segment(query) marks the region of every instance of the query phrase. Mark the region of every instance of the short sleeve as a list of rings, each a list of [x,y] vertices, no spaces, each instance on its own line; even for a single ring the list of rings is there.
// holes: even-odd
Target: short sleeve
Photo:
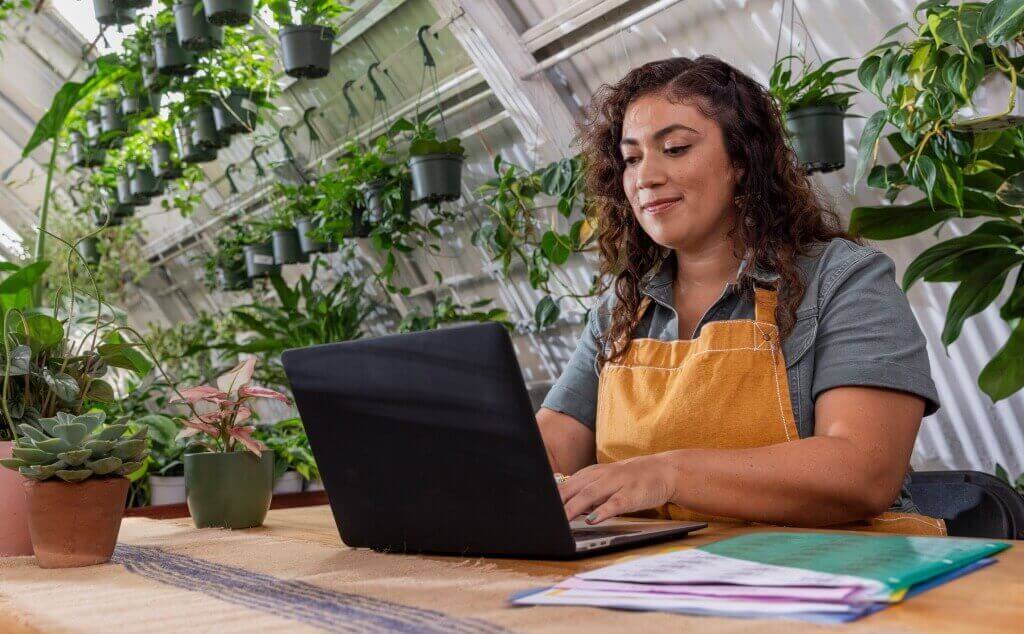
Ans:
[[[598,376],[596,368],[596,360],[600,337],[597,331],[597,308],[590,311],[587,324],[579,337],[576,348],[568,364],[543,401],[542,406],[571,416],[590,429],[595,430],[598,387]]]
[[[939,409],[938,395],[931,376],[925,338],[904,294],[895,281],[895,269],[892,259],[873,249],[869,254],[854,263],[841,273],[838,281],[823,291],[827,295],[819,311],[812,393],[813,400],[828,389],[841,386],[867,386],[893,389],[918,395],[926,401],[924,415],[929,416]]]

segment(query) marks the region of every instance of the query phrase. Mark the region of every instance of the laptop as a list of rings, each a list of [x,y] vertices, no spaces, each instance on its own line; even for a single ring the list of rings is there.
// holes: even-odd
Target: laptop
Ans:
[[[392,552],[553,558],[570,558],[684,535],[707,525],[703,523],[618,518],[593,526],[567,521],[509,334],[503,326],[492,322],[286,350],[282,361],[311,444],[342,540],[348,545]]]

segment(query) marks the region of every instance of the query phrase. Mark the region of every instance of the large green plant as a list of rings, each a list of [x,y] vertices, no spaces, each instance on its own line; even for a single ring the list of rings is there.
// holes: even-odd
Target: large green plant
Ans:
[[[271,425],[257,426],[253,436],[264,444],[275,453],[275,480],[289,470],[297,471],[305,481],[320,480],[320,473],[311,449],[308,437],[303,426],[300,418],[287,418]]]
[[[540,329],[555,323],[559,317],[561,300],[572,299],[585,308],[583,300],[597,294],[597,278],[587,293],[573,293],[571,283],[559,276],[559,271],[568,261],[571,255],[589,249],[596,238],[596,219],[587,213],[587,205],[583,195],[582,165],[579,157],[563,159],[530,172],[505,161],[498,154],[493,162],[496,175],[477,190],[490,213],[473,234],[473,243],[486,249],[493,261],[499,264],[504,275],[508,276],[513,263],[518,261],[525,267],[530,286],[545,293],[534,310],[535,326]],[[540,199],[542,195],[550,197],[546,202]]]
[[[877,158],[880,143],[885,140],[897,157],[897,162],[872,167],[868,176],[869,186],[884,190],[887,201],[894,202],[904,192],[921,191],[920,197],[907,203],[860,207],[852,210],[851,231],[868,238],[892,239],[915,234],[952,221],[973,218],[990,219],[966,235],[945,240],[921,253],[907,268],[902,282],[906,290],[918,281],[959,283],[948,308],[942,340],[947,347],[958,338],[966,320],[996,300],[1008,276],[1017,270],[1013,290],[999,312],[1013,328],[1008,340],[981,372],[978,384],[995,400],[1006,398],[1024,385],[1024,278],[1019,269],[1024,260],[1024,226],[1020,221],[1024,203],[1024,137],[1019,127],[981,131],[959,128],[956,116],[988,73],[1004,73],[1016,87],[1022,60],[1012,57],[1007,45],[1024,34],[1024,0],[994,0],[986,4],[930,0],[916,6],[913,25],[904,23],[887,32],[883,42],[868,53],[857,72],[862,85],[880,98],[884,107],[868,119],[861,138],[857,172],[858,181]],[[904,42],[896,38],[902,32],[912,36]],[[1015,91],[1010,92],[1007,103],[1012,107]]]

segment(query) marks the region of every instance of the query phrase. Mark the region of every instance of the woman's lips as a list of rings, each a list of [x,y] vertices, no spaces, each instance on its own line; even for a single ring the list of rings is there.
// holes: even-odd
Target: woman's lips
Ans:
[[[648,213],[657,214],[666,212],[682,199],[680,198],[669,198],[665,199],[660,199],[652,201],[643,205],[643,210]]]

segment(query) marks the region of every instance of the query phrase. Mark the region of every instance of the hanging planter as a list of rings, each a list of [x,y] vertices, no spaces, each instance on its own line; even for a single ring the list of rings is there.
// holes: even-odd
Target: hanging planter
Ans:
[[[159,74],[174,76],[186,76],[194,74],[197,70],[194,65],[195,57],[193,53],[181,47],[176,30],[172,29],[162,33],[155,33],[153,39],[156,69]]]
[[[333,41],[336,32],[328,27],[317,25],[291,25],[282,26],[279,31],[279,42],[282,49],[283,64],[287,75],[297,78],[321,78],[329,74]]]
[[[197,528],[218,527],[233,529],[244,529],[262,525],[270,505],[272,496],[274,455],[273,451],[264,451],[260,457],[246,452],[216,453],[186,453],[184,457],[187,498],[190,513]]]
[[[400,199],[395,201],[393,211],[403,217],[408,217],[411,209],[411,184],[409,180],[402,178],[397,183],[392,181],[378,181],[364,185],[363,189],[366,209],[363,220],[372,225],[379,223],[385,217],[386,211],[385,198],[395,195],[396,190],[400,195]]]
[[[163,88],[165,84],[165,78],[158,73],[154,53],[150,52],[143,52],[139,54],[140,64],[140,72],[144,88],[148,90],[158,90]],[[154,41],[154,48],[156,47]]]
[[[99,109],[101,129],[103,134],[118,133],[122,133],[127,130],[127,126],[119,110],[119,104],[117,99],[106,99],[99,102]]]
[[[95,236],[91,236],[82,239],[77,243],[76,248],[77,252],[86,263],[90,265],[94,265],[98,264],[100,257],[98,246],[99,240]]]
[[[116,9],[141,9],[150,6],[152,0],[111,0]]]
[[[163,180],[173,180],[182,176],[182,171],[179,165],[175,163],[171,155],[171,147],[169,143],[165,141],[158,141],[151,147],[151,169],[156,177]]]
[[[248,276],[245,268],[236,268],[234,269],[221,266],[216,269],[218,287],[222,290],[227,291],[237,291],[252,288],[252,283]]]
[[[71,164],[76,167],[86,167],[88,164],[89,154],[89,150],[86,145],[84,136],[81,132],[73,131],[69,134],[70,142],[70,146]]]
[[[85,113],[86,129],[86,135],[90,145],[95,146],[100,142],[102,134],[102,128],[99,114],[94,109]]]
[[[218,133],[212,107],[206,104],[192,106],[189,116],[190,139],[193,145],[201,149],[210,150],[218,149],[226,146],[225,138]]]
[[[275,266],[274,252],[272,243],[269,239],[267,242],[256,245],[246,245],[243,249],[245,257],[246,271],[249,278],[267,277],[271,274],[279,271],[279,267]]]
[[[333,241],[329,243],[315,240],[310,235],[314,229],[314,225],[312,220],[308,218],[301,218],[296,223],[296,230],[298,234],[301,251],[306,254],[337,251],[338,246]]]
[[[96,215],[95,224],[98,227],[111,227],[120,226],[123,222],[123,217],[101,213]]]
[[[252,132],[255,128],[258,111],[258,106],[254,103],[252,92],[244,89],[232,89],[228,96],[216,96],[213,101],[213,113],[217,131],[224,135]]]
[[[142,111],[142,105],[138,96],[130,94],[123,95],[121,100],[120,111],[123,116],[132,116],[140,114]]]
[[[117,174],[116,185],[116,199],[118,204],[132,206],[135,204],[135,198],[132,193],[130,179],[126,173]]]
[[[415,201],[433,204],[445,201],[453,201],[461,198],[463,155],[452,153],[440,153],[411,156],[408,163],[410,170]]]
[[[808,174],[815,172],[825,173],[841,169],[845,164],[845,145],[843,124],[845,113],[842,108],[834,106],[809,106],[788,111],[785,117],[786,127],[796,157]]]
[[[230,26],[235,27],[242,26],[250,22],[253,12],[253,0],[203,0],[204,11],[207,19],[210,23],[219,26]]]
[[[132,162],[128,164],[128,171],[131,178],[130,183],[132,195],[138,200],[144,198],[148,201],[149,198],[159,195],[161,188],[160,183],[150,168]]]
[[[344,237],[353,238],[364,238],[369,237],[372,228],[367,219],[367,209],[362,205],[357,205],[352,212],[352,225],[346,233]]]
[[[178,137],[178,153],[183,163],[190,164],[200,164],[210,162],[216,160],[218,152],[214,149],[207,149],[199,147],[193,144],[189,134],[186,133]]]
[[[147,94],[148,106],[154,117],[161,111],[163,94],[160,90],[150,90]]]
[[[134,10],[127,8],[116,8],[114,0],[93,0],[93,4],[95,16],[98,23],[105,26],[114,26],[131,24],[134,20],[135,14]]]
[[[173,10],[180,46],[188,51],[203,52],[222,47],[223,43],[223,29],[208,22],[204,14],[196,11],[199,0],[182,0],[174,4]]]
[[[275,265],[295,264],[308,260],[300,246],[299,237],[296,228],[292,228],[281,230],[274,230],[272,233],[272,247]]]

